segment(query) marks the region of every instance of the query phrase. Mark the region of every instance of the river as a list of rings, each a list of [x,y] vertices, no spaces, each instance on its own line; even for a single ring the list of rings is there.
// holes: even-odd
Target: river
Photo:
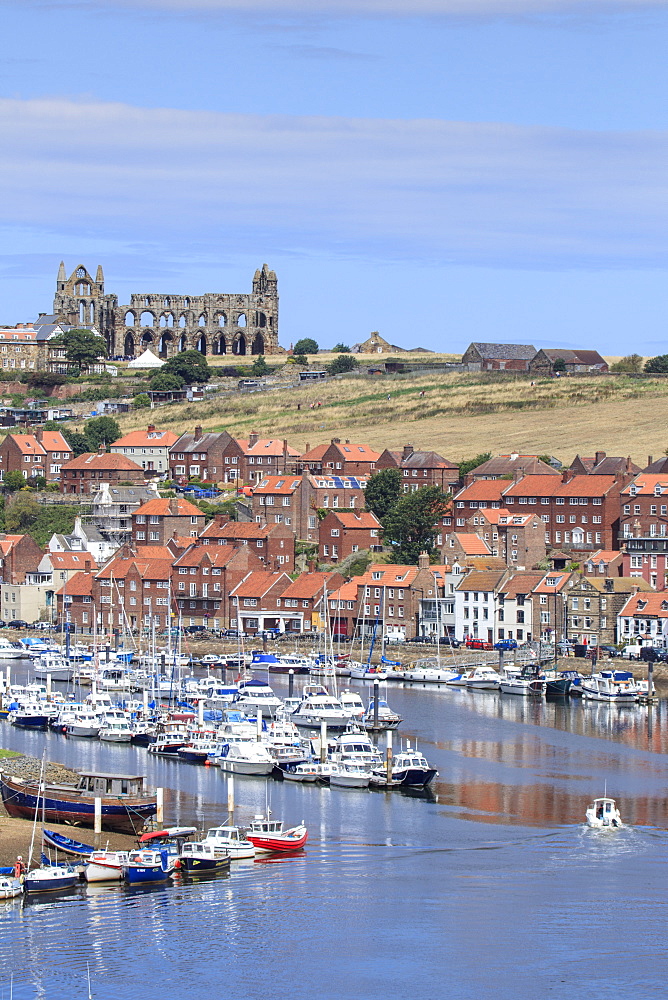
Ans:
[[[273,813],[290,825],[303,819],[310,830],[305,854],[275,861],[236,863],[230,875],[203,882],[141,888],[84,886],[58,898],[30,898],[0,904],[0,993],[7,999],[12,975],[14,998],[87,998],[87,965],[94,999],[121,1000],[152,997],[162,1000],[265,1000],[288,997],[292,1000],[479,1000],[534,1000],[538,997],[604,999],[663,995],[668,969],[663,939],[668,851],[666,701],[653,708],[533,702],[486,692],[395,686],[389,690],[390,705],[405,717],[399,733],[416,743],[440,772],[429,795],[324,788],[236,777],[237,822],[264,810],[268,796]],[[3,746],[73,765],[147,774],[150,783],[166,787],[166,823],[212,826],[226,819],[227,782],[220,771],[147,756],[145,749],[72,740],[56,734],[23,732],[2,723]],[[608,786],[628,827],[614,833],[584,829],[585,806]],[[271,680],[278,694],[288,693],[281,678]]]

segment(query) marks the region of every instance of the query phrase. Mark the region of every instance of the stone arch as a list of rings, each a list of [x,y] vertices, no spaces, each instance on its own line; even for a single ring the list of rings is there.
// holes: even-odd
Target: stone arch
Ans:
[[[126,326],[135,326],[136,322],[136,314],[130,310],[126,312],[124,322]]]
[[[186,334],[185,333],[181,335],[178,344],[178,349],[179,353],[186,351],[188,349],[187,340]]]
[[[124,356],[130,356],[134,357],[135,353],[135,339],[132,333],[127,333],[125,337],[124,346]]]
[[[144,301],[144,306],[146,307],[150,306],[150,298],[149,296],[145,296]]]
[[[242,313],[236,318],[236,326],[238,327],[245,328],[247,324],[246,314]]]
[[[212,343],[212,353],[215,355],[225,355],[227,352],[227,346],[225,337],[222,334],[216,337],[215,337]]]
[[[174,327],[174,315],[171,313],[162,313],[159,319],[159,325],[161,328],[170,327]]]
[[[205,327],[207,324],[207,318],[206,313],[201,313],[198,319],[198,326],[201,327]]]
[[[155,326],[155,317],[153,313],[149,311],[144,311],[140,316],[140,326],[148,326],[152,327]]]
[[[186,296],[183,300],[183,305],[185,308],[189,308],[191,304],[190,299]]]
[[[142,333],[140,344],[142,351],[152,345],[154,340],[153,333],[149,330],[144,330]]]
[[[261,312],[256,312],[256,326],[260,328],[265,328],[267,325],[267,318],[265,313]]]
[[[185,314],[181,314],[179,318],[178,323],[179,328],[185,328],[187,324],[187,317]]]
[[[91,290],[88,281],[81,281],[76,283],[75,294],[80,295],[90,295]]]
[[[197,339],[195,349],[204,355],[208,354],[207,353],[207,341],[206,337],[203,332]]]
[[[245,336],[242,334],[238,334],[235,338],[233,345],[233,354],[241,356],[245,356],[247,352],[247,345]]]
[[[226,314],[221,312],[217,317],[217,322],[219,327],[225,327],[227,324],[227,318]]]
[[[251,354],[256,355],[265,354],[265,345],[263,336],[261,334],[257,333],[252,342],[251,349]]]
[[[163,305],[165,308],[169,308],[171,304],[171,301],[169,297],[165,297],[163,301]]]
[[[161,337],[158,346],[159,357],[164,358],[170,357],[173,353],[173,338],[171,332],[165,332]]]

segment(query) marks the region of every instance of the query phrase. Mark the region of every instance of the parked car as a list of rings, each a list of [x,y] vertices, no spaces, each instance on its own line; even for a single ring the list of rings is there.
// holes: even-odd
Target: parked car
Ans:
[[[435,642],[434,636],[428,635],[417,635],[406,641],[413,643],[423,643],[430,644]]]
[[[648,662],[664,662],[668,655],[668,651],[662,648],[650,646],[643,646],[640,651],[640,660]]]
[[[449,646],[453,648],[459,648],[462,644],[462,642],[454,637],[450,636],[441,636],[439,640],[439,645]]]
[[[226,638],[239,638],[241,634],[238,629],[231,628],[229,629],[223,630],[223,636]]]
[[[616,646],[611,645],[607,644],[608,645],[602,645],[598,647],[598,656],[617,657],[620,655],[619,651]]]
[[[470,649],[475,649],[490,650],[493,648],[491,643],[485,641],[481,639],[467,637],[465,641],[466,647]]]
[[[503,639],[498,641],[494,645],[494,649],[498,651],[506,651],[513,650],[517,649],[517,642],[512,639]]]
[[[8,621],[8,627],[20,629],[28,628],[29,626],[27,622],[23,620],[16,619]]]
[[[184,626],[183,632],[191,635],[204,633],[207,631],[206,626],[202,625],[193,625],[189,626]]]

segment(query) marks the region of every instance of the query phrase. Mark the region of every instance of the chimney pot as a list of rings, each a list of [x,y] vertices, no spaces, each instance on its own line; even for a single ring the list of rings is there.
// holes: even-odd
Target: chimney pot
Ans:
[[[412,454],[414,450],[412,444],[404,445],[402,457],[404,460],[408,458]]]
[[[648,455],[648,466],[651,466],[653,463],[653,457],[652,455]]]
[[[155,431],[155,425],[151,424],[149,424],[147,428],[147,433],[151,433]]]
[[[429,566],[429,557],[428,552],[424,551],[419,554],[418,561],[418,565],[419,569],[427,569]]]
[[[595,456],[595,466],[599,465],[606,457],[606,452],[602,451],[596,451]]]
[[[252,431],[249,435],[249,447],[253,447],[259,439],[259,435],[256,431]]]

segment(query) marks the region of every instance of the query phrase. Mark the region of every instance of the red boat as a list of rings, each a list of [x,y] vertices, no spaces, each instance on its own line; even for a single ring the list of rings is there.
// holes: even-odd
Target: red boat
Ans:
[[[308,831],[303,823],[293,828],[284,831],[282,822],[269,819],[269,813],[266,817],[258,814],[252,822],[245,838],[255,846],[257,853],[286,853],[298,851],[306,844],[308,837]]]

